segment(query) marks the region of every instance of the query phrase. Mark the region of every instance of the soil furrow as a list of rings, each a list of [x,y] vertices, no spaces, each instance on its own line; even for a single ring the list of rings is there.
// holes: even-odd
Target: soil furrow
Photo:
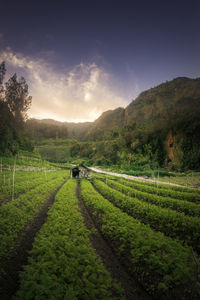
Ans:
[[[53,204],[55,200],[55,197],[57,193],[66,181],[60,185],[52,194],[49,198],[44,204],[37,215],[34,220],[27,224],[23,231],[19,234],[17,239],[15,243],[14,249],[10,258],[0,263],[0,268],[5,271],[4,277],[0,279],[0,300],[8,300],[13,298],[11,297],[15,294],[19,287],[19,273],[27,263],[29,252],[32,248],[33,241],[37,233],[46,221],[48,212],[50,208]]]
[[[112,278],[119,282],[122,287],[125,291],[125,296],[127,300],[148,300],[152,299],[143,289],[135,279],[128,274],[125,268],[119,258],[118,258],[109,244],[103,237],[94,219],[87,209],[81,196],[80,184],[78,181],[77,190],[77,197],[79,201],[79,206],[86,226],[89,230],[96,229],[94,234],[91,234],[90,238],[92,246],[95,250],[98,255],[100,256],[105,267],[110,273]]]

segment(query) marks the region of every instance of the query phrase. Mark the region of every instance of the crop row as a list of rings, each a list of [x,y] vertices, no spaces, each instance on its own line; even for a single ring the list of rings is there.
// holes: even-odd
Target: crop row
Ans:
[[[41,159],[38,159],[31,157],[22,158],[18,157],[17,158],[13,157],[2,157],[2,158],[1,162],[3,167],[5,167],[13,169],[14,165],[20,166],[20,168],[28,167],[37,168],[43,168],[46,166],[48,166],[48,168],[54,169],[54,167],[52,167],[50,163],[46,161],[42,161]]]
[[[36,171],[15,171],[14,174],[14,183],[17,184],[18,184],[24,181],[28,181],[27,182],[35,178],[39,178],[37,177],[40,176],[46,178],[47,175],[52,172]],[[9,186],[13,184],[13,171],[2,171],[4,172],[0,172],[0,187],[7,186]]]
[[[200,194],[194,190],[193,192],[185,192],[173,190],[169,186],[168,189],[164,188],[158,187],[152,184],[153,185],[147,185],[142,182],[130,181],[122,179],[120,179],[119,182],[120,182],[135,189],[149,193],[155,194],[159,194],[160,196],[169,197],[177,199],[189,201],[194,202],[198,202],[198,200],[200,204]]]
[[[64,180],[62,171],[61,174],[57,173],[57,178],[50,181],[50,182],[40,185],[26,194],[23,194],[16,199],[4,205],[0,209],[0,259],[9,256],[13,248],[14,244],[19,232],[23,229],[26,224],[33,219],[44,202],[50,197],[52,193]]]
[[[15,177],[14,179],[16,183],[18,183],[24,180],[28,180],[34,178],[36,178],[38,175],[38,172],[24,171],[16,171],[14,175],[15,175]],[[8,185],[12,183],[13,179],[13,171],[3,171],[1,172],[0,173],[0,184],[1,186],[6,185]],[[40,172],[39,173],[43,174],[45,173]]]
[[[192,255],[191,250],[188,246],[184,246],[177,241],[165,236],[163,233],[154,231],[148,226],[129,216],[100,195],[92,186],[90,182],[86,181],[81,181],[81,194],[86,205],[93,215],[99,226],[104,236],[108,239],[115,250],[121,258],[126,257],[127,265],[131,274],[137,276],[137,278],[147,291],[160,299],[178,299],[180,294],[182,299],[198,299],[199,295],[199,288],[197,267]],[[199,263],[199,261],[196,257],[196,262]]]
[[[143,223],[148,224],[154,229],[162,232],[168,236],[182,240],[195,248],[195,249],[200,250],[200,225],[199,218],[195,217],[186,216],[170,209],[161,208],[155,205],[144,202],[132,197],[127,196],[117,190],[123,190],[123,186],[121,184],[108,180],[108,184],[115,188],[115,190],[99,180],[94,180],[94,184],[96,188],[100,191],[102,195],[114,203],[118,207],[130,215],[142,221]]]
[[[154,183],[146,181],[141,181],[143,182],[134,180],[133,181],[135,181],[138,183],[145,184],[143,185],[149,186],[153,186],[153,185],[159,188],[170,190],[169,189],[173,190],[171,191],[183,192],[190,193],[194,193],[200,195],[200,190],[197,190],[193,188],[181,186],[175,185],[170,185],[166,183],[166,184],[157,182],[155,181]],[[132,181],[131,179],[130,182],[132,182]]]
[[[57,176],[55,172],[50,172],[45,175],[41,173],[38,173],[37,176],[32,177],[24,179],[13,184],[7,185],[2,186],[0,189],[1,194],[0,195],[0,205],[6,200],[7,200],[13,196],[13,198],[17,197],[19,194],[24,193],[28,191],[38,185],[44,183],[44,181],[48,182],[48,181],[53,179]]]
[[[126,179],[126,181],[130,183],[134,183],[144,185],[147,187],[156,187],[156,193],[158,189],[158,193],[160,189],[164,189],[172,192],[172,193],[176,191],[177,192],[183,193],[184,192],[187,194],[192,193],[199,201],[200,199],[200,190],[199,190],[192,188],[181,186],[172,185],[156,182],[152,182],[136,180],[129,179],[129,180]],[[104,174],[94,173],[94,175],[93,177],[106,180],[106,178],[111,179],[120,179],[125,180],[120,177],[117,176]]]
[[[70,179],[56,195],[56,200],[49,212],[47,221],[42,227],[34,242],[30,255],[28,263],[21,275],[21,287],[14,299],[113,299],[112,292],[113,287],[111,278],[109,274],[104,268],[99,258],[91,247],[89,239],[90,232],[86,229],[84,222],[78,207],[78,202],[76,196],[76,182]],[[115,293],[120,293],[120,289],[115,289]]]
[[[128,187],[127,185],[127,181],[121,180],[118,182],[110,181],[109,179],[109,184],[118,190],[128,195],[128,196],[135,197],[142,200],[159,206],[163,208],[168,208],[182,212],[186,214],[187,215],[195,217],[200,217],[200,204],[193,203],[188,201],[183,201],[176,199],[171,198],[169,197],[165,197],[150,193],[143,191],[141,187],[141,190],[140,190],[133,188],[133,186],[128,183]]]

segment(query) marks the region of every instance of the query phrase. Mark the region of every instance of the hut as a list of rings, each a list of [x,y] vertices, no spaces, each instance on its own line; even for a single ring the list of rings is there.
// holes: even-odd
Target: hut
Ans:
[[[80,179],[83,178],[91,178],[91,173],[89,169],[83,165],[80,165],[76,166],[72,168],[71,167],[70,174],[70,178]]]

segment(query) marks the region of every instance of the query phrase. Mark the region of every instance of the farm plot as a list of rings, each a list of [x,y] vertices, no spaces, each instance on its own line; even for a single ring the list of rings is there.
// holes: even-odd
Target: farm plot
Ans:
[[[76,182],[70,179],[56,195],[56,200],[53,206],[50,210],[48,219],[41,229],[34,242],[32,250],[30,253],[29,262],[25,268],[21,275],[21,286],[14,299],[122,299],[122,292],[115,282],[114,286],[109,274],[104,268],[99,258],[91,247],[89,240],[89,232],[84,225],[83,218],[80,213],[78,207],[78,201],[75,194],[76,188]]]
[[[118,180],[123,184],[131,187],[138,190],[153,194],[157,194],[161,196],[168,197],[168,196],[172,198],[183,200],[200,203],[200,192],[197,190],[192,189],[173,186],[168,187],[168,186],[143,182],[130,181],[121,179]]]
[[[4,205],[0,207],[0,260],[4,258],[9,256],[13,248],[15,240],[20,232],[28,222],[32,220],[39,210],[43,204],[53,192],[64,180],[65,172],[57,172],[57,179],[53,178],[47,182],[42,183],[29,191],[21,195],[16,199],[14,199]]]
[[[136,186],[134,183],[122,180],[120,180],[118,181],[121,185],[117,185],[119,190],[120,190],[124,193],[130,196],[136,197],[144,201],[158,205],[161,207],[173,209],[186,214],[187,215],[200,217],[200,202],[196,203],[193,203],[187,200],[186,195],[184,201],[180,201],[184,199],[180,199],[172,198],[168,196],[169,194],[167,189],[162,190],[167,192],[165,193],[167,194],[162,193],[162,195],[160,195],[160,188],[159,190],[154,187],[147,186],[147,190],[146,188],[143,184],[139,185]],[[115,183],[113,183],[114,187]]]
[[[22,170],[22,169],[26,170],[29,169],[29,171],[40,170],[46,168],[51,169],[55,169],[55,167],[51,165],[52,164],[47,161],[45,161],[39,158],[29,156],[25,156],[19,157],[15,156],[17,157],[2,157],[0,160],[0,166],[1,170],[8,169],[12,170],[16,168]]]
[[[2,180],[0,188],[0,206],[6,202],[7,202],[19,196],[20,194],[25,193],[35,187],[45,182],[47,183],[50,180],[57,177],[56,173],[54,172],[48,172],[44,173],[40,172],[16,172],[17,175],[14,179],[12,175],[7,175],[6,179]]]
[[[116,182],[108,180],[108,185],[99,180],[94,180],[94,184],[103,196],[113,202],[114,204],[125,212],[144,223],[150,225],[154,230],[160,231],[164,233],[168,236],[179,239],[185,242],[194,247],[195,250],[200,250],[200,225],[199,218],[195,217],[190,217],[170,209],[162,208],[156,205],[141,201],[135,197],[130,197],[125,195],[120,191],[124,191],[124,186]],[[111,185],[114,189],[110,187]]]
[[[114,180],[110,177],[98,179],[88,180],[82,179],[76,196],[77,180],[68,180],[59,191],[55,192],[64,182],[68,176],[65,171],[48,173],[44,181],[44,172],[29,181],[36,182],[29,191],[24,188],[16,197],[0,207],[0,266],[4,266],[0,272],[0,286],[6,273],[6,263],[15,252],[16,242],[21,232],[36,220],[36,216],[53,192],[56,194],[48,214],[38,228],[29,246],[30,253],[26,252],[26,259],[17,270],[17,280],[15,285],[7,298],[2,298],[6,293],[0,289],[0,298],[5,299],[22,299],[132,299],[145,300],[149,299],[170,300],[186,300],[191,299],[198,300],[200,296],[200,261],[198,252],[200,248],[200,232],[199,217],[193,217],[179,212],[182,203],[189,205],[188,210],[195,211],[194,216],[198,215],[198,204],[193,202],[146,192],[131,187],[120,180]],[[91,242],[92,236],[99,235],[110,248],[118,263],[118,271],[122,266],[130,279],[131,285],[139,286],[137,296],[133,297],[119,286],[118,282],[122,282],[116,278],[106,265],[103,258]],[[136,195],[134,191],[162,198],[154,202]],[[91,218],[94,230],[86,229],[85,218]],[[168,201],[176,201],[180,207],[168,208]],[[81,201],[88,214],[84,215],[79,201]],[[20,175],[16,184],[23,183],[23,174]],[[162,207],[160,203],[166,201],[166,207]],[[20,286],[17,285],[20,271]],[[7,289],[11,288],[7,283]]]
[[[187,245],[183,245],[176,240],[165,236],[163,233],[152,230],[149,226],[144,224],[123,212],[102,196],[96,191],[88,181],[81,181],[81,191],[84,201],[97,223],[104,236],[108,239],[118,255],[123,258],[126,257],[127,268],[132,275],[137,277],[138,281],[143,285],[146,290],[158,299],[199,299],[199,272],[198,270],[199,260],[191,249]]]
[[[39,174],[36,172],[34,172],[18,171],[14,173],[14,181],[16,184],[21,182],[25,180],[25,181],[29,179],[27,178],[34,179],[32,178],[37,178]],[[8,171],[4,170],[0,172],[0,188],[7,186],[11,186],[13,183],[13,171]]]

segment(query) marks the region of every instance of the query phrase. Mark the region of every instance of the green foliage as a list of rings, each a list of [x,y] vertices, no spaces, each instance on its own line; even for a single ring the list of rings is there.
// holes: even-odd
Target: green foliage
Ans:
[[[18,155],[16,156],[6,156],[0,157],[0,162],[3,169],[13,170],[14,166],[15,166],[17,170],[26,170],[31,171],[38,170],[36,171],[47,170],[53,170],[63,168],[69,168],[69,166],[52,163],[41,159],[40,157],[41,156],[36,153],[20,151]]]
[[[194,202],[198,202],[196,203],[200,204],[200,194],[198,191],[186,189],[178,188],[173,189],[173,186],[171,189],[171,186],[167,186],[163,187],[165,185],[154,184],[146,182],[134,181],[133,180],[129,181],[121,179],[119,181],[123,184],[127,185],[131,187],[140,191],[154,194],[158,194],[160,196],[168,197],[168,196],[172,198],[176,198],[180,200],[184,200]],[[160,198],[164,200],[164,198],[162,197]]]
[[[119,182],[126,186],[128,185],[128,187],[123,187],[123,188],[122,192],[129,195],[150,203],[157,205],[164,208],[168,208],[182,212],[186,214],[186,215],[200,217],[200,205],[186,201],[181,201],[182,198],[179,200],[168,197],[168,195],[173,193],[174,197],[177,193],[179,195],[185,193],[182,193],[165,189],[159,189],[156,187],[152,185],[152,187],[141,184],[137,184],[123,180],[119,180]],[[194,195],[199,198],[200,194],[195,193]],[[185,195],[186,200],[187,199],[187,195]],[[191,195],[192,197],[192,194],[188,194]]]
[[[41,158],[40,154],[36,152],[32,152],[20,150],[18,154],[18,156],[22,157],[26,157],[33,158],[41,159]]]
[[[162,178],[162,181],[164,181],[167,183],[171,183],[178,184],[186,187],[184,188],[187,189],[189,191],[194,191],[194,187],[196,190],[200,190],[200,172],[189,171],[185,171],[187,172],[176,173],[176,176],[173,178]]]
[[[111,278],[109,274],[104,268],[99,258],[91,247],[89,237],[90,233],[85,227],[83,218],[79,210],[76,195],[76,182],[70,179],[62,188],[56,196],[56,200],[49,212],[47,221],[42,227],[34,242],[33,247],[30,253],[29,262],[21,274],[21,287],[17,293],[16,299],[109,299],[119,299],[123,296],[118,286],[113,286]],[[116,296],[112,296],[113,291]]]
[[[31,102],[31,98],[28,94],[28,86],[24,78],[22,76],[18,81],[16,73],[4,84],[4,78],[6,71],[4,62],[0,64],[0,117],[1,121],[0,126],[0,154],[10,153],[16,155],[20,149],[31,151],[34,149],[28,138],[24,136],[23,126],[24,124],[24,120],[26,117],[26,113],[30,106]]]
[[[39,121],[41,120],[30,119],[26,121],[26,133],[28,136],[30,138],[36,142],[40,141],[44,139],[49,139],[53,138],[54,139],[63,138],[67,138],[68,136],[68,130],[65,124],[57,122],[53,120],[47,120],[43,122]]]
[[[147,291],[159,299],[179,299],[179,293],[183,299],[190,299],[192,294],[192,299],[198,299],[199,295],[198,275],[195,262],[192,256],[190,248],[182,245],[178,242],[167,237],[160,232],[155,232],[147,225],[145,225],[124,213],[118,208],[113,206],[109,201],[104,199],[100,194],[98,194],[89,182],[85,180],[81,182],[81,193],[85,203],[92,213],[100,229],[120,257],[126,257],[127,265],[130,273],[137,278]],[[199,260],[197,259],[198,265]]]
[[[24,78],[22,76],[18,81],[16,73],[5,83],[5,100],[8,105],[9,109],[14,116],[15,119],[17,124],[19,124],[24,121],[25,114],[31,105],[32,97],[28,95],[28,86]]]
[[[124,109],[120,108],[114,110],[105,112],[93,123],[63,123],[52,120],[27,120],[26,125],[27,129],[26,134],[36,142],[40,144],[38,148],[41,155],[45,158],[55,162],[67,162],[77,159],[84,159],[90,165],[110,166],[115,165],[120,169],[135,172],[140,175],[152,176],[152,170],[158,170],[161,168],[166,168],[177,171],[190,169],[197,170],[200,168],[200,107],[199,103],[200,95],[200,79],[191,79],[182,77],[172,80],[142,93]],[[48,147],[49,141],[43,141],[48,138],[56,140],[61,140],[66,137],[65,144],[61,142]],[[140,173],[137,171],[145,171],[145,173]],[[170,135],[173,141],[170,142]],[[72,137],[78,140],[71,140]]]
[[[103,196],[112,201],[116,206],[120,208],[125,212],[144,223],[150,225],[154,229],[160,231],[173,238],[178,238],[182,240],[192,246],[199,251],[200,247],[200,227],[199,218],[195,217],[186,216],[182,213],[177,212],[168,208],[161,208],[158,203],[158,206],[150,203],[152,202],[147,198],[155,198],[145,193],[145,198],[148,203],[139,200],[137,197],[144,199],[144,193],[134,190],[132,194],[135,194],[134,197],[126,196],[121,192],[128,191],[131,196],[132,189],[125,187],[121,184],[112,180],[107,180],[107,184],[103,183],[104,182],[98,180],[94,180],[94,184],[97,189],[101,192]],[[143,194],[143,198],[140,196]]]
[[[51,179],[56,179],[57,175],[55,172],[25,172],[21,171],[19,172],[15,172],[14,177],[13,179],[13,172],[6,172],[6,176],[4,173],[0,175],[0,184],[1,182],[0,191],[0,205],[9,201],[13,198],[14,199],[16,199],[20,194],[25,193],[30,190],[35,188],[37,186],[41,185],[45,181],[47,185]]]
[[[53,178],[47,183],[43,178],[39,178],[41,183],[34,188],[29,191],[29,186],[27,185],[25,193],[21,195],[17,198],[5,204],[0,207],[0,260],[4,259],[4,258],[9,256],[13,248],[14,244],[19,232],[24,228],[25,224],[32,220],[39,210],[43,204],[53,192],[64,180],[65,172],[59,172],[53,174],[49,174],[50,178]],[[56,179],[54,178],[56,174]]]

